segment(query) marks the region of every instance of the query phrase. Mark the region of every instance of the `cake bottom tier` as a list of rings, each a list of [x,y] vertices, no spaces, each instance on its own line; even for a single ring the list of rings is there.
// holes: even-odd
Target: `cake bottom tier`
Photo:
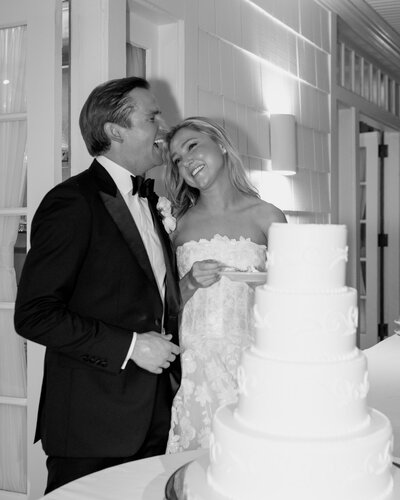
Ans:
[[[391,470],[393,440],[391,425],[387,417],[375,410],[370,410],[370,424],[366,429],[342,438],[326,439],[299,439],[268,435],[252,431],[242,425],[234,416],[234,405],[220,408],[214,417],[213,430],[210,446],[210,464],[207,475],[209,486],[222,496],[234,500],[263,500],[267,498],[278,500],[392,500],[393,492],[393,481]]]
[[[179,489],[175,489],[173,499],[179,498],[179,500],[232,500],[232,498],[218,493],[210,485],[207,479],[209,464],[209,457],[207,453],[205,455],[186,465],[183,477],[179,485]],[[398,500],[400,497],[400,470],[393,465],[391,469],[394,477],[394,490],[390,493],[384,495],[385,500]],[[250,500],[251,490],[251,486],[246,497],[239,500]],[[287,481],[291,481],[291,475],[292,471],[287,469]],[[270,497],[262,497],[267,500],[275,500]],[[296,499],[302,497],[296,495]],[[325,500],[325,496],[319,500]],[[238,498],[234,496],[234,500]]]

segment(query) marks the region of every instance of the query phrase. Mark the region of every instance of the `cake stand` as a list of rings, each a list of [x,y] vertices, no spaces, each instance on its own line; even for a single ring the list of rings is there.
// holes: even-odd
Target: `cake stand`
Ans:
[[[181,467],[170,476],[165,489],[165,500],[193,500],[194,498],[197,500],[229,500],[228,497],[219,494],[210,488],[207,481],[207,470],[209,462],[209,459],[208,454],[188,463]],[[190,480],[190,484],[193,488],[193,493],[188,496],[185,485],[185,481],[189,479]]]

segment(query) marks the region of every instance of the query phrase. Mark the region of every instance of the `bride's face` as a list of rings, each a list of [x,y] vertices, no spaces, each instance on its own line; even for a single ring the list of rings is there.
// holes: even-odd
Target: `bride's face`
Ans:
[[[172,162],[179,171],[180,175],[188,185],[195,187],[201,190],[205,189],[214,183],[219,177],[224,170],[224,157],[221,147],[217,144],[206,134],[187,128],[181,128],[174,136],[170,144],[170,150]]]

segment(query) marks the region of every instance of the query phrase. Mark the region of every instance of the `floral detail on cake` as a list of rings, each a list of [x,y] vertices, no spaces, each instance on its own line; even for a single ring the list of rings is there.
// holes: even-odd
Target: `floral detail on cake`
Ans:
[[[263,389],[263,384],[255,374],[250,374],[246,368],[244,364],[243,364],[238,367],[237,375],[238,383],[238,393],[244,396],[249,396],[249,394],[255,392],[262,393]],[[254,352],[254,349],[250,349]]]
[[[342,261],[347,262],[348,258],[348,247],[341,248],[337,248],[331,252],[327,252],[324,247],[315,246],[304,249],[303,253],[299,255],[304,264],[311,267],[326,267],[327,271],[333,268],[338,264],[342,262]],[[295,259],[292,263],[292,265],[298,265],[298,259]]]
[[[230,452],[229,461],[225,466],[224,474],[228,477],[242,477],[246,478],[246,483],[251,484],[255,484],[259,479],[256,474],[249,461],[245,459],[243,455],[236,453]],[[228,493],[229,497],[223,497],[230,500],[232,500],[239,497],[234,496],[232,491]]]
[[[358,311],[357,307],[351,306],[346,314],[334,311],[327,314],[325,324],[320,326],[321,332],[322,334],[325,330],[327,334],[332,334],[336,333],[341,336],[350,336],[354,335],[357,325]]]
[[[237,374],[238,386],[238,390],[240,394],[248,395],[247,388],[247,378],[246,373],[243,366],[241,364],[238,368]]]
[[[217,463],[218,460],[221,455],[221,448],[220,444],[216,441],[215,436],[215,435],[212,431],[210,434],[209,444],[210,452],[210,459],[211,463]]]
[[[266,321],[266,314],[263,319],[260,313],[257,304],[255,304],[253,308],[254,316],[254,323],[256,328],[261,328],[265,325]]]
[[[358,308],[355,306],[351,306],[353,307],[350,307],[348,315],[348,320],[351,325],[352,329],[356,329],[358,325]]]
[[[345,248],[337,248],[334,253],[334,257],[330,265],[330,268],[334,267],[339,263],[342,261],[347,262],[348,260],[348,246],[343,247]]]
[[[297,254],[292,252],[281,253],[278,257],[275,251],[267,250],[267,261],[266,265],[267,269],[279,263],[282,265],[284,264],[291,267],[296,266],[297,268],[300,264],[309,267],[326,267],[327,270],[330,270],[343,261],[348,262],[348,246],[341,248],[337,248],[328,253],[325,251],[324,247],[317,247],[307,247]]]
[[[366,371],[362,381],[358,384],[353,383],[347,380],[336,380],[332,385],[332,392],[335,397],[339,399],[341,406],[345,406],[356,400],[365,399],[367,395],[369,390],[369,385],[368,374]]]
[[[358,390],[355,391],[356,395],[356,398],[361,399],[365,399],[367,396],[369,389],[370,386],[368,376],[368,372],[364,373],[364,377],[363,381],[359,386]]]
[[[160,196],[158,200],[156,207],[160,214],[162,219],[163,224],[165,229],[168,234],[172,233],[176,227],[176,218],[172,215],[171,206],[171,202],[165,197]]]
[[[380,475],[386,472],[391,465],[392,461],[393,445],[393,438],[386,443],[384,449],[380,453],[374,454],[369,454],[365,461],[365,468],[368,474]]]
[[[324,323],[320,329],[322,333],[325,332],[330,335],[336,333],[342,335],[344,331],[348,333],[349,329],[347,323],[347,317],[342,313],[335,311],[329,311],[326,315],[324,319]]]
[[[257,304],[255,304],[253,309],[254,317],[254,323],[255,327],[261,329],[268,329],[273,330],[279,324],[280,314],[278,315],[267,312],[261,315],[259,308]],[[295,332],[300,328],[297,322],[291,326],[291,331]]]
[[[273,266],[274,264],[274,252],[267,250],[266,254],[267,254],[266,268],[268,271],[268,268]]]
[[[358,308],[351,306],[346,314],[335,311],[327,312],[324,318],[317,318],[310,316],[293,316],[293,324],[290,330],[292,335],[306,335],[310,337],[312,335],[328,335],[337,334],[341,336],[350,336],[354,335],[358,322]],[[269,311],[262,315],[257,304],[255,304],[253,309],[256,328],[263,328],[275,330],[281,325],[281,316],[277,314],[273,315]]]

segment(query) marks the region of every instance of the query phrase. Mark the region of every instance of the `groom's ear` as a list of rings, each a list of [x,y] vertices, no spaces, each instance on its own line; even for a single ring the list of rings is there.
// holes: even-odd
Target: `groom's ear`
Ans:
[[[121,143],[123,142],[123,138],[121,132],[121,127],[118,125],[110,122],[106,122],[104,126],[104,131],[111,141],[115,141]]]

